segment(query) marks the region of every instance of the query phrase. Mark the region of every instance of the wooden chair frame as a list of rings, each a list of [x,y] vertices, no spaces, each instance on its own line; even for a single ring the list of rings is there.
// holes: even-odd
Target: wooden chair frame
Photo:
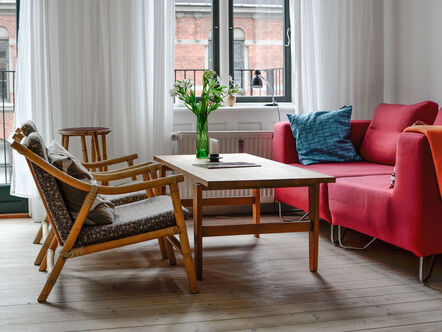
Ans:
[[[53,236],[49,248],[55,250],[57,245],[63,246],[53,267],[49,272],[48,278],[39,297],[37,302],[45,302],[51,291],[67,259],[106,250],[154,239],[161,239],[164,243],[166,250],[170,255],[171,265],[175,259],[172,246],[180,250],[183,258],[191,293],[199,293],[186,227],[177,183],[184,180],[183,174],[164,177],[158,177],[156,173],[162,169],[161,164],[151,164],[124,170],[111,172],[107,174],[96,174],[98,181],[111,181],[139,175],[143,176],[142,182],[119,186],[107,186],[90,184],[83,182],[68,175],[50,164],[21,144],[23,135],[18,128],[13,137],[12,148],[26,157],[29,167],[32,162],[60,181],[87,193],[84,202],[64,244],[61,240],[41,191],[37,183],[34,173],[32,173],[47,213],[47,217],[52,227]],[[85,220],[98,194],[113,195],[129,193],[145,190],[149,197],[165,193],[165,187],[169,187],[170,195],[172,200],[176,221],[176,225],[168,228],[92,245],[77,248],[73,247],[82,228]],[[44,269],[50,263],[46,256],[45,264]],[[180,241],[174,235],[178,234]],[[48,238],[45,243],[49,242]]]

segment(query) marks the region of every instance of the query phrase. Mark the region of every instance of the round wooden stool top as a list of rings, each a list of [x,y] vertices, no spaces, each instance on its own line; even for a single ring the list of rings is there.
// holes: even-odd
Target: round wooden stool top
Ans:
[[[91,136],[91,156],[92,162],[107,160],[106,141],[106,135],[110,133],[112,129],[105,127],[74,127],[72,128],[63,128],[58,131],[62,138],[62,145],[67,151],[69,147],[69,138],[77,136],[81,137],[83,157],[84,162],[89,162],[89,160],[86,142],[86,136]],[[101,136],[102,142],[102,154],[100,153],[100,149],[98,140],[98,136]],[[104,170],[107,170],[107,167],[104,167]]]
[[[76,127],[72,128],[65,128],[61,129],[58,131],[61,135],[68,136],[87,136],[97,134],[95,135],[100,135],[107,134],[111,132],[111,128],[101,127]]]

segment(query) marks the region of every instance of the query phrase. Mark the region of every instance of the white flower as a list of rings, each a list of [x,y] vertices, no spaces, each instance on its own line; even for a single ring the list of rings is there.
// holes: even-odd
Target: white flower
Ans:
[[[233,84],[233,80],[232,76],[229,75],[229,82],[232,82]]]
[[[185,80],[184,81],[184,89],[188,90],[192,88],[193,86],[193,84],[190,78],[189,78]]]
[[[169,92],[170,96],[172,97],[176,97],[177,95],[177,90],[175,86],[174,88],[170,89]]]

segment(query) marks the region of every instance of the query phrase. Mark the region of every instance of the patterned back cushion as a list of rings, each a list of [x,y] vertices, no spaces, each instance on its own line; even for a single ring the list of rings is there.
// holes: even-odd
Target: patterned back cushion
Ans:
[[[29,120],[22,123],[21,130],[24,135],[27,136],[32,133],[34,132],[38,132],[38,131],[34,122],[30,120]]]
[[[90,173],[81,163],[78,159],[77,159],[58,143],[54,141],[48,148],[47,151],[48,158],[51,164],[70,176],[87,183],[96,184],[96,180]],[[94,225],[111,224],[114,220],[114,204],[108,200],[102,195],[97,195],[85,221],[85,225]],[[80,210],[86,197],[87,192],[77,189],[61,181],[57,181],[65,202],[73,218],[77,218]]]
[[[300,162],[305,165],[328,162],[343,162],[360,161],[361,159],[357,154],[353,145],[349,139],[351,131],[351,127],[350,122],[352,110],[352,106],[347,106],[335,111],[320,111],[304,114],[287,114],[293,134],[296,140],[296,146]]]
[[[35,175],[36,180],[42,194],[44,200],[49,210],[50,214],[62,241],[66,240],[73,225],[73,222],[61,194],[55,178],[36,165],[31,162],[31,166]],[[48,162],[47,152],[42,137],[36,132],[32,132],[25,138],[23,145],[43,159]]]

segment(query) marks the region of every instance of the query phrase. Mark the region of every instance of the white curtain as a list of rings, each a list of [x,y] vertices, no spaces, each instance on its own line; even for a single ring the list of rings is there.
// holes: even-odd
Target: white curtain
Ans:
[[[174,1],[140,0],[21,0],[20,14],[19,49],[17,68],[17,86],[15,126],[28,119],[33,119],[48,144],[53,139],[60,140],[57,130],[64,127],[87,126],[105,126],[113,129],[108,138],[108,157],[137,152],[145,160],[151,159],[155,153],[170,153],[170,135],[173,117],[173,100],[167,95],[173,81],[174,11]],[[11,189],[11,194],[24,197],[36,197],[35,186],[23,159],[14,152],[14,166]],[[74,153],[80,153],[79,142],[74,137],[71,141]]]
[[[371,119],[375,108],[383,100],[383,2],[379,0],[290,0],[290,13],[292,37],[292,94],[297,113],[334,109],[347,105],[353,105],[353,118],[360,119]]]

